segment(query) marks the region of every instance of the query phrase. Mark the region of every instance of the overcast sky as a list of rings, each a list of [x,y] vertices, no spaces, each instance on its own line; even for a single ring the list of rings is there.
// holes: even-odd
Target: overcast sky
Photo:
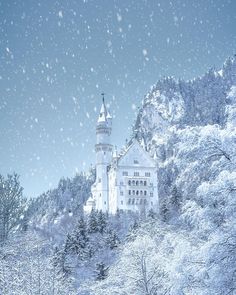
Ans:
[[[235,54],[236,44],[236,1],[207,0],[185,1],[100,0],[92,1],[66,0],[34,1],[30,0],[12,1],[0,1],[0,153],[0,173],[5,175],[14,171],[21,175],[21,181],[27,196],[36,196],[56,185],[61,177],[71,177],[78,171],[86,171],[95,160],[93,149],[95,141],[95,124],[101,103],[101,91],[106,93],[106,100],[114,117],[112,140],[119,148],[125,143],[125,139],[131,135],[131,127],[143,98],[153,84],[163,76],[172,76],[190,79],[203,74],[208,69],[213,66],[219,69],[227,57]]]

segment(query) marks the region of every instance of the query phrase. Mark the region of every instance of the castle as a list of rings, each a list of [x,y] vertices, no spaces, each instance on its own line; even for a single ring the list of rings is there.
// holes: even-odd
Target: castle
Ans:
[[[91,195],[84,208],[87,213],[93,209],[115,214],[118,210],[132,212],[146,212],[151,209],[157,212],[159,207],[157,185],[157,169],[155,161],[149,155],[141,146],[137,140],[133,139],[123,151],[119,155],[110,142],[110,138],[112,129],[112,118],[105,104],[104,95],[96,127],[96,143],[95,147],[96,157],[96,178],[95,182],[92,186]]]

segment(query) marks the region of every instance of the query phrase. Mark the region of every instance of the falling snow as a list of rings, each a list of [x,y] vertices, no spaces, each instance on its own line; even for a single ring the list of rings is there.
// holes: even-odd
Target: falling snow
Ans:
[[[97,1],[38,1],[30,3],[23,1],[4,1],[0,2],[1,20],[0,85],[1,146],[0,151],[2,173],[6,174],[14,170],[21,175],[26,194],[34,196],[56,184],[61,175],[73,175],[75,166],[86,170],[94,161],[92,153],[95,135],[94,128],[100,106],[101,92],[105,92],[105,100],[110,104],[114,121],[114,130],[116,145],[122,146],[125,139],[131,136],[131,126],[144,96],[158,79],[164,76],[174,76],[178,78],[191,79],[203,74],[211,65],[219,67],[228,56],[235,53],[235,36],[232,28],[236,27],[235,10],[235,1],[179,1],[138,1],[130,0],[118,2],[111,0],[106,5]]]

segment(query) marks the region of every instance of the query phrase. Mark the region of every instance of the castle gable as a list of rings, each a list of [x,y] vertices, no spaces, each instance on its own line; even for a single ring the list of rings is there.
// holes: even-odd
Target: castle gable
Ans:
[[[118,166],[137,167],[154,167],[156,166],[155,162],[150,156],[141,146],[135,139],[123,155],[119,158],[118,162]]]

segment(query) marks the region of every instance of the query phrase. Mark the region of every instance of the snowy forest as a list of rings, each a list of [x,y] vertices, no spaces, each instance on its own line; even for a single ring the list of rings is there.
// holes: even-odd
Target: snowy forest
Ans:
[[[149,211],[144,216],[133,213],[117,212],[114,216],[92,210],[90,214],[83,213],[83,206],[90,194],[90,189],[95,177],[94,168],[70,178],[62,178],[55,189],[50,190],[36,198],[29,199],[25,198],[18,174],[0,175],[0,295],[26,295],[30,294],[47,295],[108,295],[112,294],[123,295],[217,295],[236,294],[236,106],[236,57],[230,57],[225,62],[221,69],[212,68],[204,75],[189,81],[179,80],[169,77],[160,79],[152,88],[143,100],[132,129],[132,137],[137,138],[142,145],[156,161],[160,210],[159,214]]]

